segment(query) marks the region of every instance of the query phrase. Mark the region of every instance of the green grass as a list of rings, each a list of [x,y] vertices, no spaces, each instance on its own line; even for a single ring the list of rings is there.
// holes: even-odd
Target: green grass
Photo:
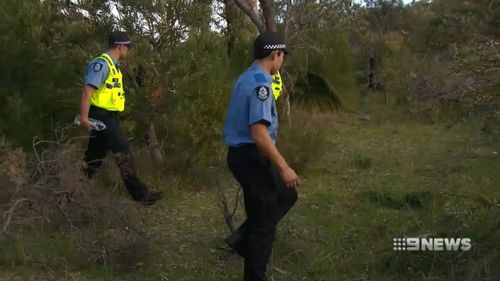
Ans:
[[[497,173],[500,167],[496,153],[499,148],[483,142],[472,127],[449,130],[442,126],[390,125],[364,126],[336,125],[332,133],[332,149],[315,168],[302,189],[302,197],[298,207],[290,217],[290,229],[302,229],[292,241],[299,246],[295,250],[299,252],[297,259],[284,267],[295,269],[291,275],[308,280],[412,280],[446,280],[454,264],[448,260],[455,254],[443,253],[412,254],[391,252],[391,238],[404,235],[413,236],[425,234],[436,237],[466,237],[477,238],[499,223],[493,214],[499,214],[498,201],[500,193]],[[491,261],[486,255],[476,254],[474,258],[484,257],[491,266],[499,262],[498,250],[500,234],[496,231],[488,241],[496,243],[497,249]],[[496,207],[485,205],[485,199]],[[482,251],[492,252],[485,246]],[[299,266],[293,264],[300,260]],[[303,242],[310,240],[317,243]]]
[[[424,281],[459,280],[499,280],[500,250],[500,155],[500,144],[481,136],[475,124],[459,124],[449,128],[442,125],[379,125],[368,123],[338,123],[330,129],[329,145],[322,159],[318,159],[305,171],[299,201],[280,226],[270,270],[276,281],[309,280],[313,281],[360,280],[420,280]],[[13,240],[4,237],[0,257],[0,280],[174,280],[227,281],[242,280],[242,259],[220,249],[227,230],[217,206],[217,195],[211,187],[186,187],[183,180],[154,173],[147,179],[167,192],[167,200],[150,208],[133,208],[132,223],[148,233],[142,238],[118,225],[113,229],[84,229],[75,234],[68,230],[26,234]],[[393,237],[427,235],[431,237],[471,237],[474,248],[469,252],[392,252]],[[95,231],[110,232],[101,241],[108,241],[110,250],[105,263],[98,258],[88,260],[89,254],[76,246],[81,242],[99,240],[91,237],[102,235]],[[26,260],[38,261],[36,266]],[[118,250],[112,253],[114,242]]]

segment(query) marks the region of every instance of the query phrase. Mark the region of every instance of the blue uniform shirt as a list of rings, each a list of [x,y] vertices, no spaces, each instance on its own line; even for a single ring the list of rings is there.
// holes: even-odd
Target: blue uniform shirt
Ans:
[[[275,101],[271,91],[272,87],[272,79],[271,75],[255,63],[240,75],[233,88],[232,95],[226,117],[223,134],[224,142],[228,145],[234,147],[239,147],[248,144],[255,143],[251,136],[251,125],[258,123],[264,123],[268,128],[268,132],[274,143],[277,137],[278,117]]]
[[[103,59],[98,57],[94,59],[91,63],[89,63],[86,70],[85,85],[89,85],[96,89],[98,89],[105,81],[109,75],[109,68],[107,64]],[[114,64],[118,69],[118,61],[114,59],[114,58],[110,56],[112,59]],[[105,53],[109,55],[106,51]]]

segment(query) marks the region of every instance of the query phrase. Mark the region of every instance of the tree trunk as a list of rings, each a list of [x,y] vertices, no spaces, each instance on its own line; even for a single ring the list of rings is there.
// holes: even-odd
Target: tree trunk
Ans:
[[[259,17],[254,0],[234,0],[237,6],[249,17],[252,22],[257,28],[259,30],[259,34],[265,32],[266,28],[266,26],[262,22]]]
[[[235,45],[236,41],[236,33],[235,20],[237,13],[233,0],[224,0],[224,12],[227,25],[227,32],[228,36],[227,43],[227,51],[228,57],[231,57],[233,49]]]
[[[370,56],[368,66],[368,72],[369,70],[368,79],[368,88],[373,91],[375,90],[375,60],[373,56]]]
[[[253,37],[256,25],[253,22],[250,17],[245,15],[246,14],[245,10],[239,8],[239,4],[234,0],[224,0],[225,9],[224,10],[225,17],[227,24],[227,52],[229,57],[231,57],[233,50],[239,40],[248,40]],[[247,6],[247,11],[252,13],[258,20],[258,11],[257,0],[242,0],[241,5]],[[261,22],[259,25],[264,26]]]
[[[287,119],[289,123],[290,125],[292,121],[291,114],[291,109],[290,96],[287,92],[286,97],[286,101],[285,112]]]
[[[273,4],[272,0],[259,0],[260,3],[263,10],[263,13],[265,22],[266,30],[268,31],[272,31],[277,32],[277,27],[275,13],[273,8]]]
[[[267,30],[272,31],[277,31],[277,27],[274,9],[273,8],[273,4],[272,0],[258,0],[262,8],[264,17],[264,23],[260,20],[257,9],[256,0],[234,0],[237,5],[251,20],[258,29],[260,34]]]
[[[159,145],[156,134],[153,120],[151,120],[146,136],[146,141],[150,156],[154,164],[158,167],[164,167],[166,164],[165,158],[163,153]]]
[[[162,94],[164,91],[164,87],[158,86],[150,95],[151,110],[149,122],[149,126],[146,135],[146,142],[149,152],[149,154],[154,164],[158,167],[165,167],[166,163],[165,157],[160,147],[155,130],[154,121],[159,115],[158,108],[162,101]]]

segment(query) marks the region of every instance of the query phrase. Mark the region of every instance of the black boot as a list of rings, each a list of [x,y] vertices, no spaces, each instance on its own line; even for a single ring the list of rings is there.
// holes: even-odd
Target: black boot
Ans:
[[[243,225],[239,227],[236,231],[229,235],[224,239],[225,243],[240,256],[244,258],[245,258],[245,230],[244,223]]]
[[[141,200],[141,203],[147,206],[153,205],[158,201],[164,198],[164,196],[163,192],[159,191],[149,191],[146,196],[146,197]]]

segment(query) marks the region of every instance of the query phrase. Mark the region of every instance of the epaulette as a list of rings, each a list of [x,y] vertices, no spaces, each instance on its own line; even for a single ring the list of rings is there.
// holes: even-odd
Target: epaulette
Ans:
[[[267,80],[265,75],[263,73],[255,72],[254,71],[254,76],[255,82],[260,83],[268,83],[268,80]]]

